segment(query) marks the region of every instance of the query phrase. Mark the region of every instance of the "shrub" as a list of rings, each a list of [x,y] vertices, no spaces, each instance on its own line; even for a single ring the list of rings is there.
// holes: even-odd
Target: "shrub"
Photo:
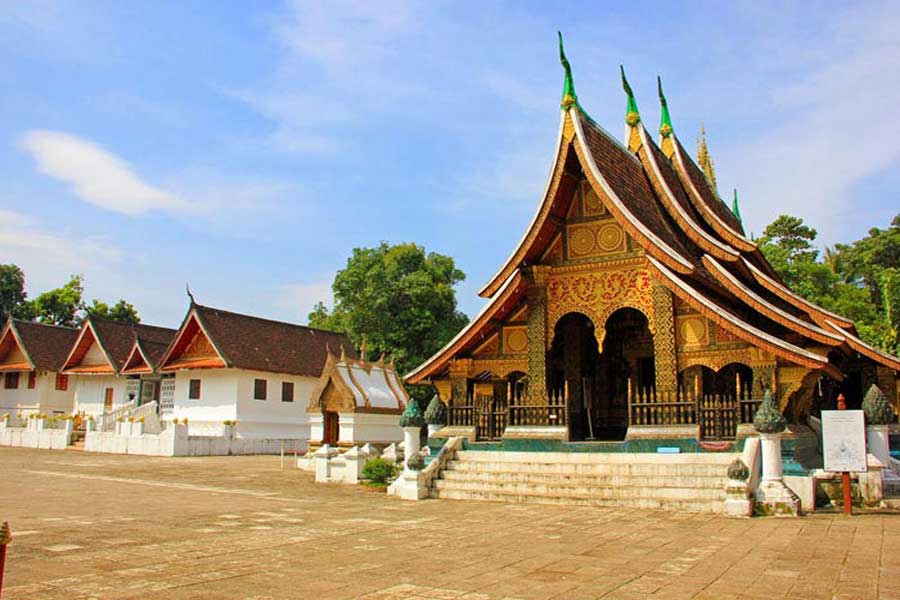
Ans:
[[[363,476],[374,483],[383,484],[389,483],[397,474],[397,468],[395,464],[387,460],[380,458],[375,458],[367,461],[364,466],[362,472]]]

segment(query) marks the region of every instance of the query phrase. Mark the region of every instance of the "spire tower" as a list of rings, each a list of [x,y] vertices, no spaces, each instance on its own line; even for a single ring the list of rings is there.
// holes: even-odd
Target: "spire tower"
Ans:
[[[709,151],[706,138],[705,126],[701,124],[701,137],[697,139],[697,148],[698,164],[701,168],[709,184],[717,194],[718,192],[714,166],[714,162],[711,157]]]

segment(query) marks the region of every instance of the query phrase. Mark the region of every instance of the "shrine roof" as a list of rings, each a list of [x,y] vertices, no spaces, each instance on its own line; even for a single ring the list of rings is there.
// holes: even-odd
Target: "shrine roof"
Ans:
[[[310,399],[309,411],[317,411],[322,409],[324,400],[323,396],[329,384],[334,385],[340,394],[344,408],[362,412],[368,410],[401,413],[410,399],[396,372],[393,362],[386,363],[383,356],[379,361],[366,361],[348,357],[343,350],[340,356],[329,353],[318,383]]]

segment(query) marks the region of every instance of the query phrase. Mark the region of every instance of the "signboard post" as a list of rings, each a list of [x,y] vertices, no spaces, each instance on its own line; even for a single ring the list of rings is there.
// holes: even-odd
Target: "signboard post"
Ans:
[[[822,411],[822,426],[824,467],[826,471],[841,472],[843,489],[844,513],[850,516],[852,509],[850,478],[850,472],[863,472],[867,471],[866,454],[865,418],[863,410],[846,410],[845,397],[841,393],[838,397],[838,411]]]

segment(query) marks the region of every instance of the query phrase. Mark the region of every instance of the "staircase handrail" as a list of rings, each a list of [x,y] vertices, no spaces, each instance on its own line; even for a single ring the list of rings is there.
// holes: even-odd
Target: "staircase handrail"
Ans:
[[[126,417],[129,415],[129,411],[135,407],[134,401],[126,403],[114,410],[100,415],[97,419],[97,425],[98,431],[111,431],[115,429],[115,424],[120,417]]]
[[[462,437],[450,437],[445,443],[437,454],[422,471],[426,487],[431,487],[432,483],[440,474],[448,462],[452,459],[456,452],[462,448]]]

